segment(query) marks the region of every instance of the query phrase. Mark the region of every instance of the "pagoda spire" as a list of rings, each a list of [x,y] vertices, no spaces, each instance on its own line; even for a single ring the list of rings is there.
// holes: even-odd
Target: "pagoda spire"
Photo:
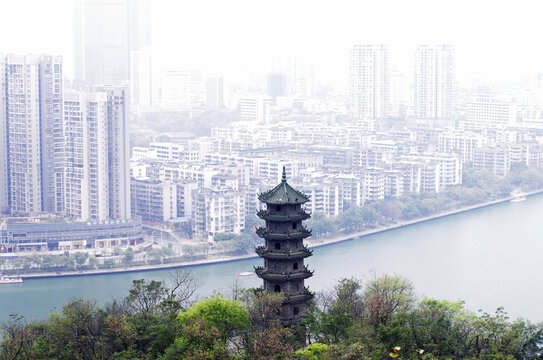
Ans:
[[[286,170],[285,166],[283,166],[282,175],[282,183],[286,183],[287,181],[286,174]]]

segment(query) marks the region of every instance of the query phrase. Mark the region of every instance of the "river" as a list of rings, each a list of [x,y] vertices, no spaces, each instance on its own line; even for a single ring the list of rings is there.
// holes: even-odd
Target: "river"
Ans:
[[[342,277],[354,277],[366,279],[377,273],[398,273],[412,280],[420,297],[446,298],[452,300],[465,300],[467,309],[491,312],[502,305],[512,318],[523,317],[535,322],[543,321],[543,195],[537,195],[518,203],[504,203],[417,224],[315,249],[313,256],[306,261],[315,274],[308,282],[309,287],[316,292],[331,287]],[[52,311],[60,310],[65,303],[75,298],[91,298],[103,303],[126,296],[131,280],[139,278],[165,280],[170,270],[61,278],[29,279],[22,284],[0,286],[0,321],[6,321],[12,313],[22,315],[27,319],[42,319]],[[261,282],[256,276],[242,277],[236,276],[239,272],[252,270],[253,265],[262,264],[260,258],[226,263],[192,267],[193,274],[202,282],[197,295],[202,297],[218,292],[228,295],[235,280],[243,287],[258,286]]]

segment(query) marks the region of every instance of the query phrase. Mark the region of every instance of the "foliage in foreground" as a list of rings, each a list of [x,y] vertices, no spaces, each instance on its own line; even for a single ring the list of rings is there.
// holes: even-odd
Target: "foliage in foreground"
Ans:
[[[189,305],[189,298],[194,292],[195,281],[187,273],[177,274],[169,286],[157,281],[134,280],[127,297],[123,300],[101,307],[91,301],[77,300],[66,305],[61,312],[54,313],[46,320],[25,323],[21,318],[15,316],[1,327],[0,359],[166,359],[202,360],[207,359],[296,359],[300,360],[403,359],[543,359],[543,325],[520,319],[511,322],[501,307],[494,314],[482,313],[476,314],[465,309],[463,303],[431,299],[416,300],[411,282],[397,275],[385,275],[374,277],[365,283],[356,279],[341,279],[332,290],[318,294],[303,322],[309,345],[303,348],[300,343],[300,329],[284,327],[270,316],[276,313],[283,299],[281,294],[255,296],[253,292],[233,288],[232,300],[216,295]]]

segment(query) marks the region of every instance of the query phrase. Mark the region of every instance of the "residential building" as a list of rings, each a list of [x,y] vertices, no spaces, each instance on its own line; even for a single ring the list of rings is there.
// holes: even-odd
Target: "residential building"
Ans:
[[[133,215],[141,216],[142,220],[153,222],[163,222],[177,218],[177,198],[178,194],[176,184],[166,181],[142,179],[131,179],[131,210]]]
[[[510,172],[511,164],[509,148],[505,146],[489,146],[476,150],[474,154],[473,168],[479,171],[484,170],[488,171],[496,176],[505,176]]]
[[[193,193],[192,226],[193,234],[212,241],[215,235],[219,233],[231,233],[238,234],[245,228],[245,194],[242,192],[236,192],[228,188],[217,188],[215,189],[200,189]]]
[[[415,73],[414,90],[415,114],[417,118],[424,119],[453,119],[455,100],[455,51],[453,46],[447,45],[432,46],[424,45],[417,47],[415,54]]]
[[[7,200],[12,214],[36,214],[40,212],[59,212],[63,210],[63,190],[62,179],[63,163],[62,94],[62,58],[45,55],[39,56],[30,55],[26,56],[8,55],[0,59],[0,86],[0,108],[2,112],[0,119],[1,128],[0,133],[0,155],[3,160],[0,166],[0,207],[6,209],[6,194],[10,194]]]
[[[65,141],[64,146],[65,155],[64,178],[64,191],[65,215],[69,218],[85,221],[103,221],[108,219],[110,214],[109,207],[110,190],[109,181],[108,142],[109,144],[108,123],[107,93],[102,92],[69,91],[65,93],[63,104],[63,117]]]
[[[361,119],[370,118],[376,119],[389,117],[390,111],[390,77],[388,48],[384,45],[356,45],[351,49],[350,58],[350,113],[352,117]]]

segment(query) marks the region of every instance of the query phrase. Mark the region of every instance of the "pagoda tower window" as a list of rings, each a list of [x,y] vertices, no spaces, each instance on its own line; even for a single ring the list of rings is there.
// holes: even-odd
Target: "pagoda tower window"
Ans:
[[[275,243],[275,248],[276,250],[280,250],[281,248],[281,244],[278,242]]]
[[[274,290],[274,292],[280,292],[281,290],[281,289],[280,285],[275,285]]]
[[[294,315],[297,315],[299,312],[299,308],[298,307],[294,307],[293,312]]]
[[[293,270],[297,270],[298,268],[298,262],[294,262],[293,265]]]
[[[292,225],[292,229],[297,229],[297,223],[294,222]]]
[[[276,211],[279,212],[281,211],[281,206],[279,205],[276,206]]]

